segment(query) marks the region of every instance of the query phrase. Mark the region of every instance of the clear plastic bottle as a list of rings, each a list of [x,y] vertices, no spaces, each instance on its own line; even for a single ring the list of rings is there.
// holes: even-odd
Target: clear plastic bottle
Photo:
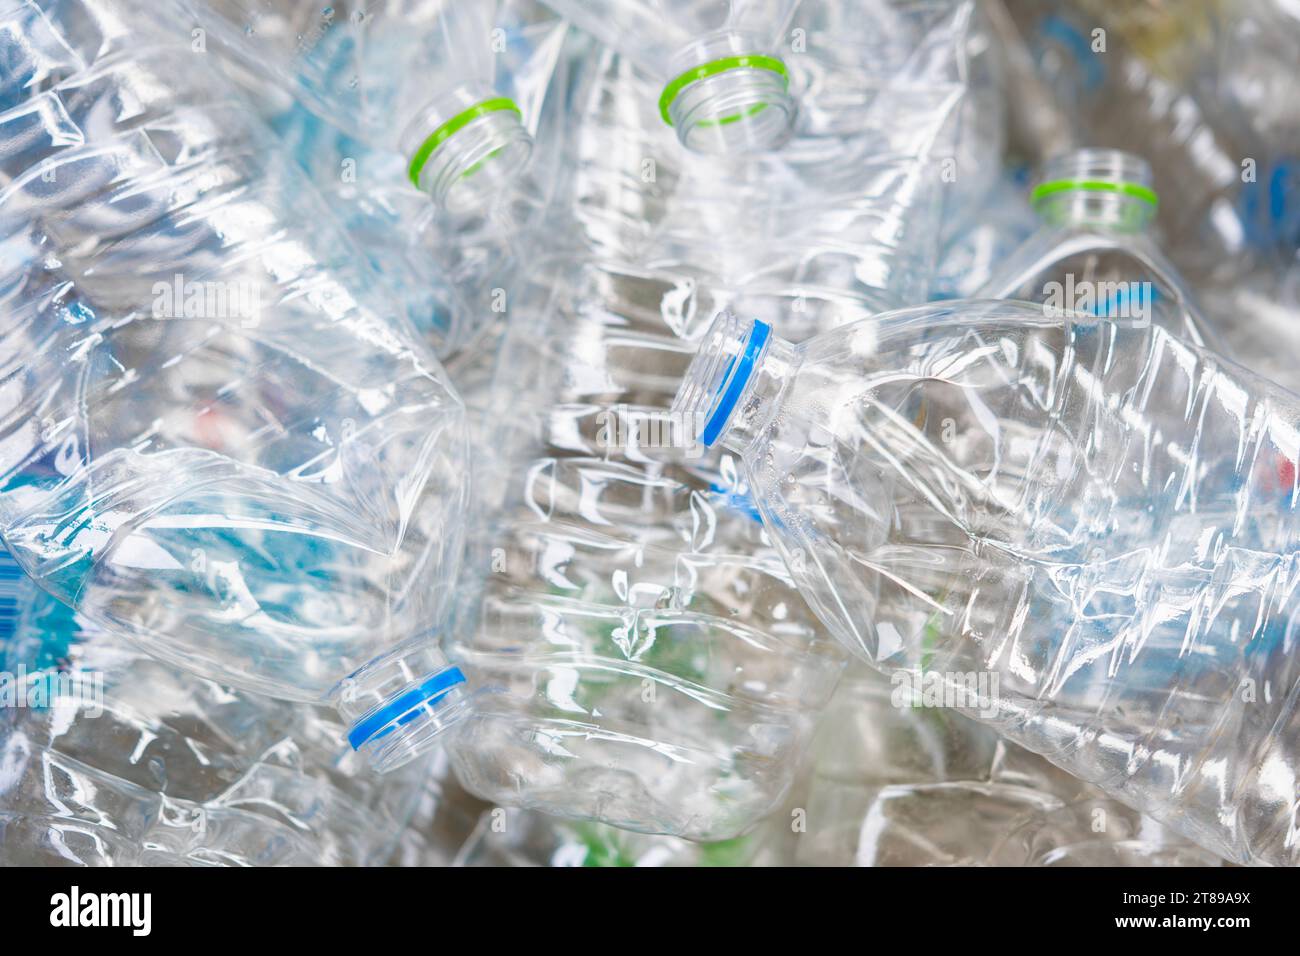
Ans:
[[[326,5],[314,0],[193,0],[194,17],[252,70],[283,82],[303,104],[326,120],[377,147],[401,153],[406,162],[408,180],[444,208],[458,212],[480,206],[510,184],[529,163],[533,140],[523,122],[520,106],[498,89],[496,45],[505,39],[494,20],[497,4],[483,0],[346,0]]]
[[[1221,861],[1116,801],[1105,799],[1093,788],[1024,749],[999,737],[993,729],[889,681],[857,660],[847,670],[819,726],[814,765],[805,803],[805,831],[794,840],[798,864],[827,866],[938,865],[946,866],[1177,865],[1218,865]]]
[[[483,691],[451,748],[458,776],[470,791],[494,803],[701,841],[729,840],[753,827],[785,798],[845,658],[800,600],[747,503],[734,460],[679,446],[664,427],[671,386],[686,367],[692,330],[676,321],[711,314],[705,290],[686,280],[593,263],[553,289],[567,305],[519,329],[501,357],[497,386],[499,428],[494,465],[475,478],[480,490],[493,486],[492,512],[466,563],[485,578],[449,649]],[[789,298],[767,302],[771,315],[789,307]]]
[[[1031,123],[1049,140],[1040,144],[1038,153],[1050,156],[1074,146],[1104,147],[1140,153],[1154,170],[1155,187],[1178,201],[1162,203],[1158,216],[1168,255],[1186,276],[1216,276],[1229,281],[1249,259],[1249,226],[1242,212],[1243,162],[1252,152],[1227,127],[1214,123],[1194,91],[1196,76],[1192,68],[1206,62],[1197,40],[1208,5],[1196,4],[1165,19],[1182,34],[1164,33],[1158,45],[1147,40],[1141,54],[1128,43],[1123,30],[1110,28],[1108,21],[1079,7],[1050,0],[1004,0],[1040,78],[1053,94],[1050,103],[1034,100],[1034,106],[1059,112],[1057,120]],[[1119,14],[1132,4],[1101,3],[1096,7]]]
[[[560,125],[567,92],[567,25],[548,8],[533,0],[492,0],[494,29],[500,30],[502,52],[496,53],[497,89],[521,107],[524,125],[535,143],[530,166],[489,200],[458,215],[437,208],[409,184],[406,161],[400,154],[357,140],[296,101],[284,106],[274,102],[277,81],[243,71],[234,73],[253,99],[269,104],[263,111],[273,129],[321,193],[381,279],[392,302],[402,308],[445,365],[485,357],[481,347],[507,315],[512,282],[548,239],[536,229],[559,172],[555,155],[562,142]],[[466,384],[458,369],[447,368],[458,387]]]
[[[27,581],[18,590],[16,625],[0,644],[0,665],[6,698],[0,725],[0,857],[5,865],[369,865],[384,861],[415,806],[433,757],[417,760],[380,782],[342,742],[343,728],[329,710],[236,691],[161,664],[91,624]],[[0,550],[0,580],[9,581],[17,566]]]
[[[1031,194],[1031,203],[1042,225],[1001,263],[975,295],[980,298],[1009,298],[1053,304],[1056,310],[1080,311],[1121,321],[1164,324],[1172,333],[1199,344],[1218,343],[1198,309],[1193,294],[1150,237],[1158,202],[1147,163],[1138,156],[1110,149],[1083,149],[1050,160]]]
[[[709,842],[731,839],[774,810],[794,784],[817,712],[828,696],[844,658],[798,599],[756,519],[734,461],[675,446],[665,414],[686,356],[716,310],[728,305],[757,311],[797,337],[870,313],[921,274],[938,235],[909,231],[918,222],[928,226],[926,185],[941,182],[927,162],[962,98],[958,53],[969,4],[919,16],[909,46],[887,51],[898,61],[876,74],[855,53],[886,44],[866,31],[860,48],[817,45],[801,65],[824,80],[806,101],[818,127],[804,130],[781,152],[726,164],[736,176],[711,195],[698,169],[722,163],[678,148],[653,111],[648,79],[615,54],[598,50],[582,65],[573,98],[561,204],[546,228],[550,261],[534,265],[534,293],[515,297],[509,335],[498,364],[492,465],[474,483],[492,509],[466,567],[485,584],[458,622],[452,654],[499,694],[485,696],[455,749],[458,773],[469,789],[497,803]],[[875,78],[868,109],[861,102],[863,76]],[[631,176],[648,157],[654,157],[653,176]],[[905,111],[889,98],[894,91],[910,95]]]
[[[2,95],[16,104],[0,118],[7,150],[0,164],[0,225],[4,229],[3,411],[0,536],[24,569],[60,600],[168,662],[251,691],[302,701],[336,701],[352,729],[352,739],[382,766],[392,766],[426,746],[467,707],[456,670],[429,637],[448,605],[463,547],[466,445],[463,407],[440,366],[407,325],[372,297],[375,280],[331,214],[204,55],[195,52],[179,9],[130,0],[54,0],[12,8],[6,17]]]
[[[687,0],[546,0],[559,13],[663,81],[657,107],[664,123],[673,127],[681,144],[694,151],[710,153],[740,153],[772,150],[784,144],[791,136],[797,107],[789,91],[789,69],[775,51],[800,0],[740,0],[703,4]]]
[[[741,455],[758,509],[804,595],[833,634],[875,667],[910,680],[938,680],[945,695],[1010,738],[1233,862],[1297,863],[1292,825],[1300,732],[1300,660],[1295,653],[1296,502],[1300,398],[1156,326],[1050,319],[1036,306],[972,300],[878,316],[825,333],[796,346],[772,336],[765,324],[724,315],[716,322],[679,393],[675,414],[701,423],[702,438]]]

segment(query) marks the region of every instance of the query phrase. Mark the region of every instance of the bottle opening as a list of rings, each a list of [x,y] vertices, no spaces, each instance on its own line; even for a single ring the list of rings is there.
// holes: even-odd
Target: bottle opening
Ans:
[[[758,319],[743,320],[730,313],[723,313],[715,319],[689,368],[675,399],[672,411],[675,419],[688,422],[702,422],[701,441],[710,448],[724,435],[756,370],[761,363],[771,338],[771,327]]]
[[[1085,149],[1062,155],[1047,162],[1041,181],[1032,189],[1030,203],[1039,215],[1051,222],[1081,222],[1141,228],[1149,223],[1158,205],[1149,164],[1140,157],[1120,150],[1104,149]]]
[[[435,127],[414,151],[408,167],[408,175],[412,183],[449,211],[464,212],[483,205],[509,187],[527,166],[532,154],[532,137],[522,123],[522,113],[509,97],[493,96],[479,100],[439,123],[439,114],[446,111],[432,106],[423,119],[422,128]]]
[[[788,70],[779,58],[761,54],[741,54],[714,59],[680,73],[664,87],[659,104],[661,117],[674,128],[681,143],[688,148],[701,153],[741,153],[771,150],[787,142],[792,132],[796,106],[788,91]]]
[[[365,666],[341,682],[334,694],[336,707],[348,724],[347,739],[352,749],[362,754],[373,769],[387,774],[439,745],[443,734],[469,714],[471,704],[463,671],[449,664],[435,647],[419,647],[397,651]]]

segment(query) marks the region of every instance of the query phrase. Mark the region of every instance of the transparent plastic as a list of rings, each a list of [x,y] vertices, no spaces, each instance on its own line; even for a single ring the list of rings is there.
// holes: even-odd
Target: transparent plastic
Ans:
[[[700,4],[686,0],[612,0],[546,0],[554,9],[578,26],[625,55],[664,83],[657,102],[664,122],[673,127],[681,144],[695,152],[743,154],[771,150],[782,146],[792,134],[798,105],[789,92],[789,69],[776,50],[800,0],[731,0],[721,3]]]
[[[343,726],[327,709],[244,693],[167,667],[89,623],[27,582],[20,596],[16,626],[0,645],[0,668],[11,685],[0,727],[0,857],[6,866],[209,865],[371,865],[384,861],[415,807],[433,757],[422,759],[379,782],[341,741]],[[14,567],[3,555],[0,568]]]
[[[1196,343],[1219,345],[1220,338],[1209,328],[1196,303],[1194,295],[1156,245],[1150,232],[1158,204],[1148,164],[1138,156],[1111,149],[1086,149],[1063,154],[1047,164],[1031,194],[1033,207],[1042,225],[1002,262],[975,293],[978,298],[1008,298],[1053,304],[1057,312],[1078,310],[1132,324],[1159,323],[1174,334]]]
[[[1233,862],[1296,863],[1300,849],[1294,825],[1300,659],[1295,652],[1296,509],[1300,398],[1156,326],[1137,328],[1105,320],[1048,319],[1039,307],[1008,302],[967,301],[882,315],[830,331],[795,346],[729,314],[718,319],[680,390],[675,413],[703,416],[723,446],[742,457],[758,510],[803,594],[833,635],[878,669],[919,681],[933,674],[959,705],[1011,739]]]
[[[798,864],[822,866],[975,866],[1220,865],[1222,861],[1047,762],[951,708],[925,700],[901,682],[891,682],[857,660],[847,670],[819,726],[814,765],[805,802],[806,831],[793,841]]]
[[[1164,197],[1157,219],[1166,241],[1165,251],[1186,277],[1232,279],[1249,258],[1249,226],[1239,200],[1245,190],[1242,160],[1255,152],[1221,123],[1213,122],[1205,105],[1194,95],[1195,70],[1211,60],[1199,41],[1210,15],[1212,4],[1168,6],[1162,11],[1167,27],[1157,44],[1146,38],[1135,47],[1126,32],[1112,21],[1125,18],[1139,4],[1099,2],[1075,6],[1048,0],[1003,0],[1024,44],[1023,50],[1050,96],[1033,100],[1034,108],[1056,115],[1026,121],[1043,136],[1037,149],[1046,157],[1080,146],[1113,148],[1141,154],[1154,170],[1154,184]]]
[[[573,279],[544,286],[561,294],[562,308],[525,325],[506,347],[498,372],[494,463],[475,479],[493,509],[471,551],[468,566],[485,578],[449,649],[482,691],[452,748],[457,774],[469,790],[494,803],[702,841],[728,840],[752,828],[784,799],[845,658],[803,604],[747,503],[733,460],[679,444],[664,424],[672,386],[684,369],[699,325],[678,327],[676,321],[708,311],[682,280],[589,264]],[[789,304],[781,299],[768,304],[773,314]],[[661,312],[674,303],[686,313]]]
[[[194,13],[250,70],[279,80],[319,116],[377,147],[399,152],[407,162],[409,180],[442,207],[457,213],[480,207],[508,187],[527,166],[534,146],[519,105],[499,89],[495,63],[502,36],[493,17],[498,5],[492,2],[447,2],[443,0],[352,0],[326,5],[310,0],[193,0]]]
[[[560,125],[567,89],[566,25],[547,8],[532,0],[492,0],[494,29],[499,30],[503,50],[495,54],[498,91],[520,105],[525,127],[536,143],[528,169],[482,203],[457,215],[438,208],[410,186],[407,160],[399,154],[356,139],[295,101],[283,107],[272,96],[274,81],[247,72],[234,74],[260,104],[281,141],[315,184],[384,283],[393,304],[402,309],[444,363],[462,362],[492,334],[491,326],[505,320],[513,280],[528,261],[542,253],[549,238],[536,230],[559,173],[556,154],[562,142]],[[465,384],[457,369],[448,369],[459,387]]]
[[[12,8],[1,32],[7,69],[0,88],[16,105],[0,116],[0,134],[10,146],[0,161],[0,220],[6,240],[0,416],[0,535],[22,567],[55,597],[167,662],[254,692],[301,701],[372,699],[374,686],[392,687],[393,669],[423,678],[450,668],[431,639],[448,604],[463,547],[466,443],[463,406],[436,360],[372,292],[376,281],[329,211],[205,57],[195,55],[176,7],[162,15],[140,0],[74,0]],[[463,695],[458,687],[441,700],[449,708]],[[404,733],[397,716],[381,733]]]

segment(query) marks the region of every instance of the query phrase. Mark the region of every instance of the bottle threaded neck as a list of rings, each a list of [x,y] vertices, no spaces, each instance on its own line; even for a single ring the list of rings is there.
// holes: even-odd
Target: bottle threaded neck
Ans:
[[[1158,204],[1150,165],[1139,156],[1116,149],[1083,149],[1060,155],[1048,161],[1041,177],[1030,196],[1031,204],[1038,215],[1051,224],[1090,224],[1134,231],[1146,228],[1150,224]]]
[[[371,767],[381,773],[391,772],[442,744],[445,734],[471,711],[471,697],[466,692],[466,678],[461,669],[450,664],[434,643],[427,641],[409,642],[359,669],[336,686],[332,700],[348,726],[347,739],[353,750],[361,753]]]
[[[660,95],[659,108],[664,122],[673,127],[681,144],[695,152],[715,154],[741,154],[771,150],[783,145],[791,136],[797,107],[789,92],[788,68],[780,58],[764,52],[755,37],[733,32],[725,32],[698,39],[677,53],[669,67],[671,78]]]
[[[726,436],[773,339],[770,326],[758,319],[742,319],[725,311],[714,320],[689,368],[676,396],[672,411],[675,420],[692,425],[703,444],[711,448]]]
[[[455,90],[430,104],[402,135],[402,147],[408,158],[408,177],[414,186],[432,197],[440,207],[459,214],[483,207],[508,188],[528,166],[533,147],[532,136],[523,124],[521,111],[510,98],[479,90]]]

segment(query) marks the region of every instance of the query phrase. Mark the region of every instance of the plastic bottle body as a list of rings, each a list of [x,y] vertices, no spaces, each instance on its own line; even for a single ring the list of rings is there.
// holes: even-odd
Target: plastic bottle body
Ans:
[[[6,772],[0,786],[0,825],[6,865],[371,865],[383,861],[413,809],[431,759],[423,759],[379,782],[341,741],[343,726],[327,709],[241,693],[157,663],[124,642],[100,630],[26,581],[20,590],[16,624],[0,645],[8,705],[0,722],[0,747]],[[0,569],[14,568],[9,557],[0,552]]]
[[[506,187],[528,165],[533,145],[518,104],[498,89],[493,43],[500,43],[493,2],[447,3],[436,0],[385,0],[324,5],[304,0],[287,4],[268,0],[219,0],[204,7],[196,2],[196,17],[213,28],[231,52],[255,72],[281,80],[312,112],[371,145],[400,153],[406,162],[409,181],[440,205],[456,212],[478,207]]]
[[[1294,652],[1296,416],[1295,396],[1158,328],[1047,320],[1039,309],[1009,303],[973,302],[893,314],[838,329],[796,347],[778,341],[756,355],[721,440],[743,454],[763,516],[806,597],[838,638],[886,672],[939,673],[977,715],[1007,736],[1230,860],[1295,861],[1287,823],[1297,757],[1296,699],[1300,684]],[[691,374],[682,407],[708,406],[732,357],[750,341],[733,319]]]
[[[2,333],[17,345],[8,358],[0,532],[17,561],[50,592],[97,625],[124,634],[163,660],[249,690],[301,701],[321,701],[347,693],[365,700],[397,648],[438,671],[448,667],[424,636],[441,620],[460,558],[465,487],[464,411],[445,374],[407,326],[372,299],[364,260],[293,165],[276,158],[269,136],[211,65],[190,47],[183,17],[146,15],[134,0],[86,0],[17,8],[12,32],[28,42],[5,87],[21,104],[3,115],[4,135],[15,144],[0,169],[6,188],[0,211],[14,253],[6,280],[13,307]]]
[[[450,651],[484,689],[454,746],[457,773],[470,790],[495,803],[698,840],[732,839],[780,805],[843,662],[841,649],[826,639],[792,587],[748,505],[731,456],[708,458],[666,423],[669,388],[684,366],[690,346],[649,302],[673,302],[690,289],[689,282],[592,264],[561,286],[567,306],[546,327],[519,334],[503,356],[497,382],[498,410],[511,404],[493,448],[516,450],[479,484],[501,486],[486,537],[471,548],[470,566],[484,569],[483,589]]]

